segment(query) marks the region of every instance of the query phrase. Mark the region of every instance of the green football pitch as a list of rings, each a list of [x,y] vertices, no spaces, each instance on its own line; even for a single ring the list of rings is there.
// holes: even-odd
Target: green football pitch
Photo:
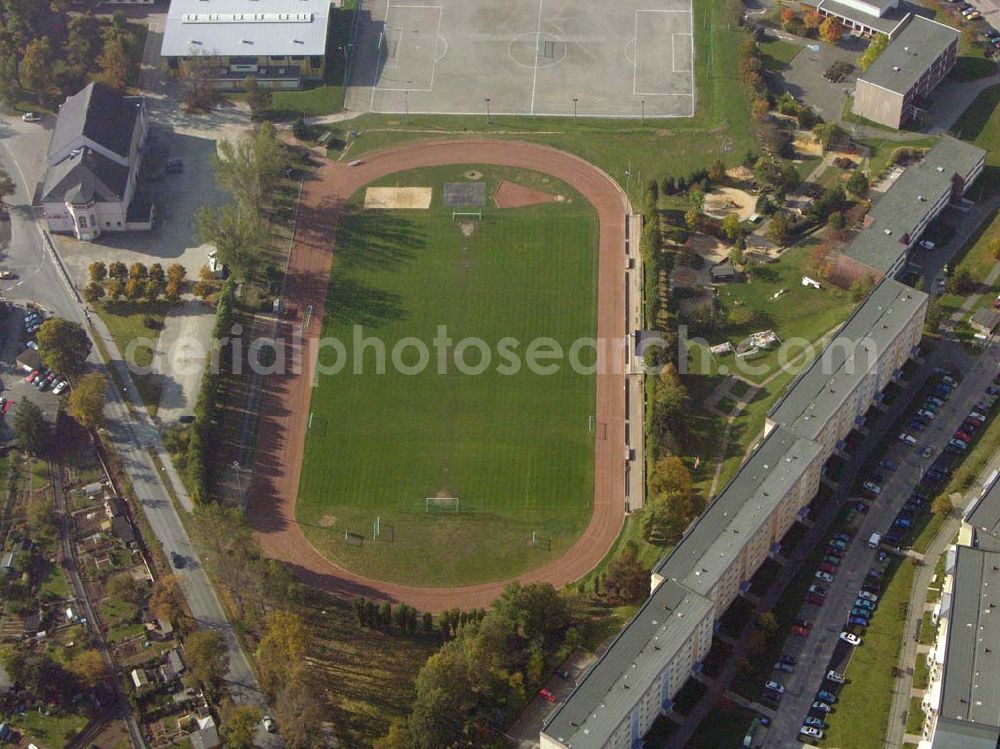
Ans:
[[[538,362],[558,365],[556,373],[540,374],[528,369],[527,346],[536,339],[553,338],[567,353],[573,341],[596,336],[597,213],[569,186],[541,174],[490,166],[467,165],[418,170],[392,175],[369,186],[431,187],[432,206],[425,210],[363,210],[364,189],[354,196],[339,227],[323,334],[344,343],[345,358],[328,345],[319,359],[324,366],[345,365],[338,373],[319,376],[313,391],[296,515],[309,541],[330,559],[362,575],[405,584],[443,586],[502,580],[559,557],[587,526],[593,503],[593,426],[595,377],[570,366],[568,357]],[[472,171],[486,185],[487,203],[481,208],[482,219],[453,217],[454,207],[443,204],[445,182],[467,182]],[[562,196],[563,200],[519,208],[496,209],[492,197],[501,179]],[[462,373],[452,355],[465,337],[480,338],[491,353],[487,367],[479,345],[467,347],[462,362],[480,374]],[[381,340],[386,352],[384,373],[378,373],[376,343],[358,357],[354,343],[359,336]],[[500,350],[514,353],[523,365],[515,375]],[[433,344],[441,326],[447,326],[450,347]],[[427,367],[417,373],[421,346],[410,338],[420,341],[428,352]],[[427,501],[434,497],[458,497],[457,508]],[[585,346],[578,359],[593,364],[594,352]],[[373,540],[375,519],[379,519],[380,536]],[[406,372],[393,364],[394,349]]]

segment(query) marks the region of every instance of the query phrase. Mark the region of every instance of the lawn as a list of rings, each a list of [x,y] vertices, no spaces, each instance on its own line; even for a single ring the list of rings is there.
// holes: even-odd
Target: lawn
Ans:
[[[322,83],[318,85],[311,85],[299,91],[274,91],[271,106],[266,114],[271,119],[289,119],[299,116],[309,117],[330,114],[342,111],[345,97],[346,59],[344,48],[350,41],[354,25],[358,0],[344,0],[343,6],[338,9],[332,5],[328,30],[326,66]]]
[[[348,128],[362,133],[352,141],[346,158],[355,158],[360,154],[414,140],[475,137],[522,139],[545,143],[577,155],[602,168],[627,190],[635,202],[641,195],[640,187],[651,178],[686,175],[720,157],[730,166],[742,161],[747,151],[754,147],[748,98],[738,75],[738,47],[746,32],[731,26],[726,15],[726,0],[705,0],[694,5],[696,79],[698,88],[698,108],[695,117],[663,120],[608,120],[581,118],[577,124],[566,118],[520,117],[493,117],[490,123],[485,116],[410,116],[406,122],[398,115],[364,115],[334,128],[342,141]]]
[[[987,150],[986,165],[982,175],[972,189],[972,198],[978,202],[985,196],[996,194],[1000,189],[1000,106],[1000,86],[993,86],[980,93],[959,118],[952,129],[951,134]]]
[[[425,169],[389,176],[378,185],[433,186],[434,202],[429,210],[360,211],[361,190],[340,225],[337,261],[332,274],[323,333],[353,348],[356,335],[379,339],[391,355],[383,374],[377,374],[373,350],[353,359],[340,375],[320,377],[313,397],[296,513],[309,540],[334,560],[364,575],[408,584],[453,585],[508,578],[561,555],[586,527],[593,505],[594,375],[575,372],[566,360],[550,375],[530,368],[526,354],[533,341],[546,336],[565,347],[596,332],[597,219],[594,211],[571,188],[543,175],[496,167],[466,165]],[[441,199],[442,183],[461,180],[471,168],[483,173],[489,195],[501,178],[539,187],[563,196],[565,201],[501,211],[486,204],[483,221],[460,231]],[[434,341],[439,335],[444,325],[453,352],[466,336],[481,339],[464,354],[465,372]],[[425,497],[459,497],[459,511],[426,512]],[[428,349],[425,370],[406,373],[419,359],[414,337]],[[512,375],[504,349],[510,347],[525,365]],[[344,542],[348,531],[369,539],[363,546]],[[371,542],[375,518],[380,518],[384,538]],[[530,545],[535,532],[543,543]]]
[[[728,326],[707,335],[705,341],[690,341],[698,346],[692,350],[691,370],[697,373],[716,372],[721,370],[738,372],[752,381],[760,383],[801,353],[804,345],[816,342],[825,334],[843,322],[855,305],[850,293],[827,283],[819,290],[801,284],[801,276],[810,274],[811,240],[786,251],[777,263],[756,266],[746,282],[729,284],[719,288],[718,299],[727,310],[748,309],[756,313],[756,321],[740,327]],[[795,344],[763,353],[753,358],[738,359],[732,354],[717,358],[711,356],[703,344],[715,345],[727,340],[735,345],[751,332],[772,329],[783,342]],[[784,290],[777,300],[773,295]]]
[[[843,749],[871,749],[873,736],[883,736],[888,722],[895,681],[892,670],[898,665],[900,647],[903,640],[906,611],[914,575],[914,568],[909,561],[903,561],[896,569],[880,600],[877,615],[873,617],[863,639],[863,645],[856,649],[846,670],[847,682],[840,691],[836,711],[830,714],[825,744]]]
[[[782,71],[786,69],[791,61],[802,50],[802,45],[777,38],[768,37],[766,41],[760,42],[758,45],[763,56],[763,61],[766,69],[776,71]]]
[[[10,720],[13,730],[24,733],[24,741],[32,741],[45,749],[61,749],[71,743],[72,738],[78,734],[89,722],[87,718],[76,714],[65,714],[44,716],[37,710],[32,709],[27,711],[24,715],[13,716]]]
[[[161,390],[157,375],[150,373],[143,373],[131,367],[145,368],[151,365],[157,340],[169,307],[168,302],[138,303],[123,301],[108,300],[94,305],[95,310],[108,329],[119,352],[130,366],[133,380],[151,416],[155,416]],[[135,345],[130,359],[128,350],[130,345]],[[153,323],[152,328],[146,323]]]

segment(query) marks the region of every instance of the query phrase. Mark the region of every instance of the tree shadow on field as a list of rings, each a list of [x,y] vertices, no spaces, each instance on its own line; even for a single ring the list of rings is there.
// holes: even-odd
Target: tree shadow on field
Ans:
[[[334,271],[330,279],[326,310],[331,319],[340,324],[376,327],[388,322],[395,322],[406,318],[406,313],[399,295],[394,293],[363,284],[340,271]]]
[[[387,210],[366,210],[358,205],[348,205],[344,209],[338,225],[336,236],[336,254],[339,263],[345,267],[369,270],[390,270],[402,263],[413,259],[415,252],[426,247],[428,238],[413,222],[395,212]]]

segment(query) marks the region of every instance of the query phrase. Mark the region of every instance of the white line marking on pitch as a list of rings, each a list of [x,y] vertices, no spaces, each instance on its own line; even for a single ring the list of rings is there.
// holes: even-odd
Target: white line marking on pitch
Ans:
[[[534,65],[531,98],[530,108],[533,115],[534,113],[534,104],[537,78],[538,64],[538,45],[540,40],[542,17],[542,13],[544,0],[539,0],[539,8],[538,15],[535,38]]]
[[[671,47],[672,51],[672,66],[673,72],[692,72],[692,67],[678,69],[676,65],[675,53],[677,48],[676,37],[692,36],[684,32],[676,32],[671,34],[671,39],[672,43]],[[691,41],[693,51],[693,37]]]
[[[640,11],[636,10],[634,14],[634,32],[633,65],[633,95],[636,95],[638,62],[639,56],[638,29],[638,15]]]

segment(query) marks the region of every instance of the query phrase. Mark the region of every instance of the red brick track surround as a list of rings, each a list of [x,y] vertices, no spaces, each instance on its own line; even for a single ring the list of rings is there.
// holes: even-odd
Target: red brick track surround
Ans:
[[[279,335],[290,336],[293,324],[300,324],[307,305],[314,310],[299,342],[288,343],[288,355],[301,356],[301,372],[271,375],[262,408],[254,476],[248,504],[248,520],[266,554],[288,564],[304,583],[343,596],[359,595],[408,603],[421,610],[437,612],[455,607],[465,610],[489,606],[508,581],[500,581],[456,587],[413,587],[364,578],[338,566],[320,554],[307,540],[295,520],[295,507],[312,392],[310,345],[320,334],[331,265],[335,258],[334,231],[343,206],[358,189],[381,176],[417,168],[450,164],[489,164],[534,170],[554,176],[573,186],[596,208],[599,218],[598,337],[604,340],[623,337],[625,325],[625,224],[629,206],[625,194],[607,174],[577,157],[545,146],[513,141],[462,141],[413,144],[365,156],[360,164],[326,162],[305,182],[299,209],[298,228],[289,263],[285,294],[286,307],[297,310],[297,319],[279,325]],[[593,512],[586,530],[563,556],[517,577],[522,583],[545,581],[559,587],[582,577],[604,557],[618,535],[624,519],[625,451],[625,375],[621,372],[596,374],[595,482]]]

